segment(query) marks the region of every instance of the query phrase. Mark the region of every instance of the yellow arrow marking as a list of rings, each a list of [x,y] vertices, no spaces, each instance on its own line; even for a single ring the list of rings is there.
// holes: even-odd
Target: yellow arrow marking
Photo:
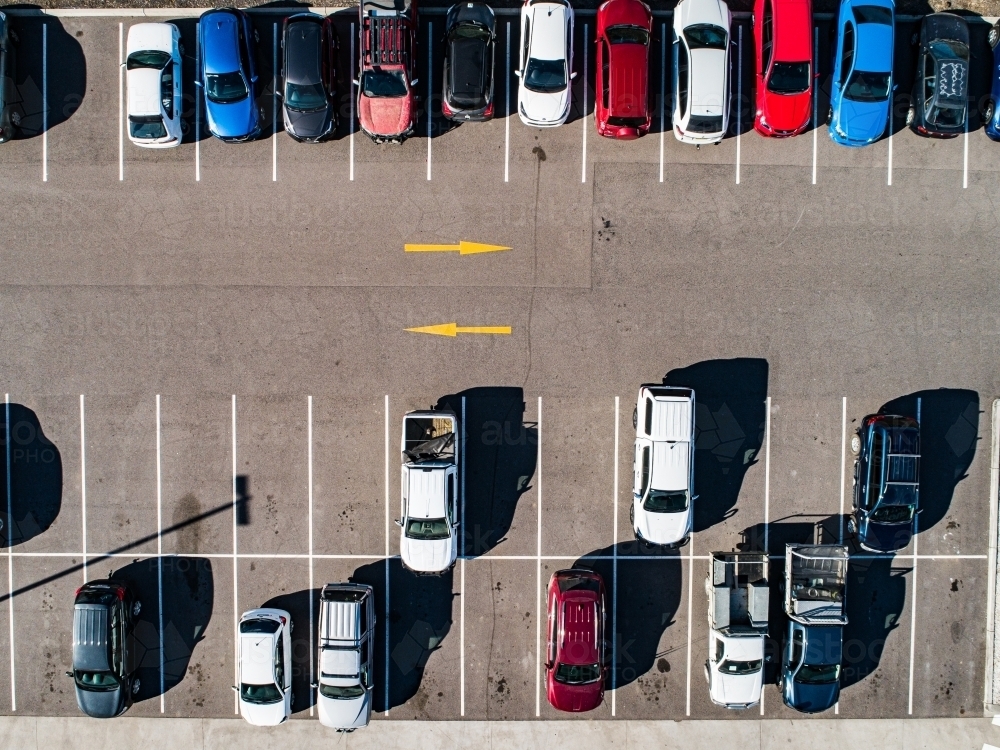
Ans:
[[[447,323],[435,325],[409,328],[405,329],[406,331],[451,337],[455,337],[459,334],[511,335],[512,330],[510,326],[458,326],[454,323]]]
[[[457,252],[461,255],[479,254],[493,252],[503,251],[513,249],[509,247],[465,241],[463,240],[456,244],[420,244],[408,243],[404,245],[404,252]]]

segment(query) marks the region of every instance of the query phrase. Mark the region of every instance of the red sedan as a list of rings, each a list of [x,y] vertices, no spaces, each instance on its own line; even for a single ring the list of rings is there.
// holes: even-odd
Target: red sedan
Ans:
[[[652,21],[650,8],[640,0],[608,0],[598,8],[597,21],[596,124],[598,133],[603,136],[626,140],[634,139],[648,132],[651,124],[651,109],[649,101],[649,51]]]
[[[787,137],[799,134],[809,125],[815,77],[813,66],[813,36],[811,0],[756,0],[753,16],[756,64],[756,109],[754,128],[763,135],[773,137]]]
[[[547,597],[547,647],[545,664],[547,696],[549,703],[556,709],[571,712],[589,711],[600,705],[603,699],[605,677],[607,669],[605,659],[605,629],[606,613],[604,584],[600,575],[590,570],[572,569],[555,572],[550,580]]]

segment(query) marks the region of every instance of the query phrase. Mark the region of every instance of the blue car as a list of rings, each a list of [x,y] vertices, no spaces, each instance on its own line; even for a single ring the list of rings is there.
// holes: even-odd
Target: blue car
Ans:
[[[842,0],[837,17],[837,42],[834,46],[834,52],[829,129],[831,139],[839,144],[851,147],[862,147],[880,140],[886,129],[891,103],[894,32],[894,5],[892,0]]]
[[[259,135],[263,120],[263,112],[256,102],[258,91],[258,77],[255,60],[255,43],[258,37],[246,14],[236,8],[211,9],[200,17],[198,42],[199,46],[200,66],[197,83],[204,90],[208,127],[212,135],[226,142],[238,142],[250,140]]]
[[[1000,20],[991,27],[987,38],[992,50],[993,60],[991,90],[990,97],[983,108],[982,119],[984,123],[984,131],[990,139],[995,141],[1000,140],[1000,116],[996,104],[1000,99]]]

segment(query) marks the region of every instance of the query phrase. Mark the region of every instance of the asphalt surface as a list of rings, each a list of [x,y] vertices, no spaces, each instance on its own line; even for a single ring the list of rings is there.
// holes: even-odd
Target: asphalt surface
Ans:
[[[235,617],[264,603],[291,610],[296,627],[296,718],[310,718],[309,600],[325,582],[353,578],[375,586],[381,648],[376,657],[378,719],[556,719],[538,686],[539,592],[553,571],[580,562],[603,572],[615,603],[615,689],[589,718],[759,718],[712,706],[702,674],[707,629],[703,580],[711,551],[765,546],[778,556],[786,541],[838,540],[851,494],[849,432],[869,412],[923,410],[922,509],[918,540],[893,558],[855,558],[850,570],[844,687],[836,717],[980,716],[983,696],[989,503],[990,403],[999,393],[1000,308],[995,281],[999,153],[974,120],[967,138],[930,142],[903,130],[861,152],[832,145],[824,127],[788,141],[769,141],[746,131],[698,151],[656,131],[635,143],[606,142],[593,131],[592,90],[566,126],[531,130],[513,118],[449,129],[436,115],[402,146],[375,146],[346,122],[330,144],[301,146],[283,134],[236,147],[211,140],[190,103],[188,141],[178,149],[157,153],[119,144],[119,42],[131,19],[18,18],[25,134],[0,148],[4,279],[0,288],[3,393],[9,393],[13,437],[0,623],[0,711],[55,716],[77,712],[69,679],[73,591],[84,579],[113,574],[131,580],[143,596],[143,689],[134,716],[232,717]],[[414,578],[397,559],[399,429],[404,411],[444,403],[460,408],[464,396],[467,436],[465,559],[446,577]],[[634,545],[629,524],[633,404],[639,383],[663,380],[695,387],[699,401],[695,533],[690,545],[673,554],[650,555]],[[593,78],[593,18],[577,18],[576,101]],[[476,256],[403,254],[404,242],[509,245],[507,252]],[[510,336],[433,337],[404,329],[447,322],[513,328]],[[499,17],[498,113],[506,107],[508,19],[515,51],[517,17]],[[262,82],[273,78],[273,16],[256,16]],[[433,104],[439,87],[441,17],[425,16],[419,33],[432,44]],[[990,72],[984,25],[978,28],[973,97],[983,96]],[[897,30],[900,93],[910,86],[909,26]],[[791,719],[773,685],[765,691],[764,716]],[[344,68],[350,71],[350,13],[339,16]],[[743,93],[750,93],[750,28],[743,25]],[[654,93],[661,83],[659,38],[652,49]],[[181,20],[188,55],[195,49],[193,20]],[[820,60],[829,59],[827,26],[819,24]],[[269,88],[259,99],[270,122],[274,100]],[[42,92],[50,105],[43,133]]]

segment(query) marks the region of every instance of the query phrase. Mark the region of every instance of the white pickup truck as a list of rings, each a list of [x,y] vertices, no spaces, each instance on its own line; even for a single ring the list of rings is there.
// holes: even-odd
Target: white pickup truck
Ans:
[[[732,709],[745,709],[759,703],[762,694],[768,618],[769,594],[767,575],[768,559],[766,553],[731,553],[717,552],[712,554],[711,567],[705,584],[708,597],[709,651],[705,666],[711,700],[716,704]]]
[[[374,629],[375,625],[374,598],[371,586],[353,583],[332,583],[324,586],[321,592],[319,618],[319,681],[313,686],[317,691],[317,709],[321,724],[345,733],[369,724],[372,709]]]
[[[404,415],[402,435],[401,518],[395,522],[401,527],[400,550],[402,562],[408,569],[417,573],[442,573],[450,569],[457,559],[459,541],[458,504],[458,473],[460,444],[456,439],[458,417],[451,411],[415,411]]]
[[[630,516],[636,538],[648,545],[679,546],[686,542],[692,530],[693,518],[693,490],[694,466],[695,393],[692,389],[645,384],[639,388],[637,404],[633,413],[633,424],[636,429],[633,494]]]

